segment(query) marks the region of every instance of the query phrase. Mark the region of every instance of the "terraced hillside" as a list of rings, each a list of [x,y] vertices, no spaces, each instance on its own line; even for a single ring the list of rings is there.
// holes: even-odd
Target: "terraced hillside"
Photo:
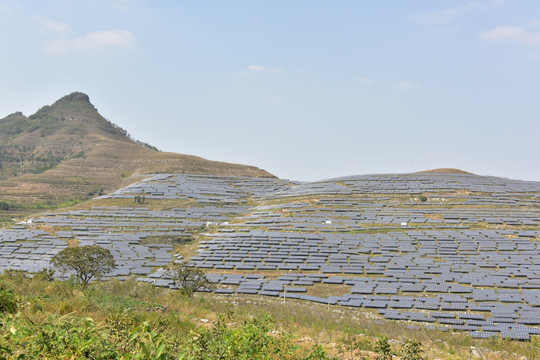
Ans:
[[[250,166],[211,161],[194,156],[162,152],[151,146],[131,139],[127,132],[102,117],[90,102],[88,96],[82,93],[73,93],[62,98],[50,106],[45,106],[28,118],[19,112],[10,115],[0,120],[0,201],[7,202],[14,208],[45,208],[63,203],[83,201],[98,195],[108,193],[134,181],[131,177],[142,174],[166,172],[191,173],[236,176],[274,177],[266,171]]]
[[[109,277],[135,276],[139,281],[153,283],[158,286],[174,287],[166,267],[172,261],[184,261],[205,271],[217,287],[213,292],[234,297],[250,296],[273,297],[288,301],[315,302],[369,313],[382,320],[407,322],[409,327],[423,327],[434,330],[467,332],[474,338],[500,337],[526,341],[540,333],[540,183],[454,173],[426,173],[422,174],[355,176],[310,183],[302,183],[272,178],[234,177],[176,174],[156,175],[66,211],[53,213],[0,231],[0,269],[20,269],[33,272],[50,267],[49,259],[68,245],[97,244],[110,250],[120,266]]]

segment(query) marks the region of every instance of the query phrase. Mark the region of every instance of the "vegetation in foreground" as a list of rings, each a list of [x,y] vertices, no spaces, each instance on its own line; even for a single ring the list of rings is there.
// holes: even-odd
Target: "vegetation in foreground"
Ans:
[[[276,324],[269,316],[245,319],[233,313],[215,316],[203,299],[195,299],[183,296],[177,292],[131,281],[122,282],[114,280],[103,283],[95,283],[83,289],[74,279],[63,282],[52,280],[49,273],[43,272],[28,280],[24,273],[13,272],[4,276],[0,296],[2,316],[0,326],[0,358],[11,359],[180,359],[327,359],[327,354],[318,346],[299,346],[295,344],[293,336],[278,329]],[[213,321],[202,319],[201,315],[214,317]]]
[[[482,357],[487,359],[538,358],[540,351],[539,343],[518,343],[501,340],[489,340],[484,343],[490,350],[474,348],[466,340],[460,345],[448,338],[445,342],[426,339],[419,340],[395,335],[396,328],[385,325],[387,334],[363,327],[366,323],[349,321],[340,317],[332,317],[334,309],[319,307],[315,309],[304,303],[283,304],[272,298],[258,305],[255,301],[237,302],[234,297],[224,298],[208,294],[184,295],[177,291],[131,280],[121,281],[93,282],[84,288],[76,278],[65,281],[53,280],[50,272],[45,271],[28,278],[25,273],[7,271],[0,279],[0,359],[270,359],[465,359]]]

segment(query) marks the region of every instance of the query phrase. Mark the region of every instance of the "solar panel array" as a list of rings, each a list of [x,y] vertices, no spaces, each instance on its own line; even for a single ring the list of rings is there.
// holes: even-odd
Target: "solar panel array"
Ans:
[[[85,210],[50,213],[28,225],[0,230],[0,270],[19,269],[34,272],[50,267],[49,260],[74,239],[82,245],[95,244],[109,249],[119,265],[108,277],[137,276],[138,280],[172,288],[173,283],[166,269],[171,260],[183,261],[171,245],[151,242],[158,237],[185,238],[205,229],[206,224],[218,225],[218,231],[207,235],[187,264],[206,270],[210,280],[218,285],[214,291],[219,294],[248,294],[318,302],[330,305],[371,309],[388,320],[405,321],[443,330],[467,331],[474,337],[502,336],[517,340],[528,340],[540,331],[540,183],[466,175],[373,175],[349,177],[310,183],[291,182],[287,180],[174,174],[159,174],[103,197],[102,202],[131,199],[141,195],[150,202],[179,200],[182,206],[158,211],[145,207],[125,207],[103,206]],[[315,296],[319,287],[324,287],[330,296]]]

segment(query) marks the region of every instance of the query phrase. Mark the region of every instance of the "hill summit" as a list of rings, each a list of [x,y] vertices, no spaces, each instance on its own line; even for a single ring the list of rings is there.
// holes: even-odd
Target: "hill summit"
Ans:
[[[101,116],[85,93],[75,92],[61,98],[51,105],[44,106],[34,114],[27,117],[20,112],[15,112],[0,120],[0,201],[29,204],[56,204],[72,200],[85,200],[89,197],[115,190],[130,180],[133,175],[153,173],[184,173],[241,176],[275,177],[271,174],[256,167],[207,160],[199,157],[158,151],[155,147],[132,139],[126,131]]]
[[[435,169],[420,171],[413,174],[439,174],[458,175],[475,175],[471,173],[463,170],[452,168],[439,168]]]
[[[27,151],[18,158],[19,162],[27,160],[25,155],[31,156],[30,150],[49,145],[62,146],[67,149],[73,150],[90,146],[97,141],[106,139],[117,141],[130,142],[126,131],[108,121],[101,116],[90,102],[88,95],[76,92],[62,98],[51,105],[44,106],[34,114],[27,117],[19,112],[10,115],[0,121],[0,143],[5,146],[25,146]],[[32,165],[24,171],[32,173]],[[62,155],[68,156],[68,150]],[[60,160],[58,156],[56,161]]]

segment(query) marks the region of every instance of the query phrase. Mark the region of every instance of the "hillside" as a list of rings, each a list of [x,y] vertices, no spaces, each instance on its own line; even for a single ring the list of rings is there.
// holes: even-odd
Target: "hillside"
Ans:
[[[62,98],[49,106],[45,106],[28,118],[18,111],[0,120],[0,200],[21,206],[41,207],[53,204],[85,200],[95,195],[107,193],[133,181],[131,177],[151,173],[188,173],[239,176],[274,177],[269,173],[255,167],[207,160],[199,157],[158,151],[155,147],[132,140],[126,131],[113,124],[100,115],[86,94],[76,92]]]
[[[419,359],[410,355],[412,344],[429,359],[540,359],[539,337],[540,333],[540,183],[468,174],[433,173],[429,174],[371,174],[304,183],[272,178],[236,177],[183,174],[158,174],[104,196],[0,230],[0,280],[10,284],[27,305],[4,328],[17,330],[0,337],[0,347],[11,349],[14,354],[26,354],[40,345],[40,329],[46,326],[58,334],[60,328],[77,329],[112,336],[95,344],[124,344],[116,349],[121,353],[138,351],[125,342],[147,321],[172,354],[188,353],[184,358],[205,359],[190,355],[205,329],[216,329],[207,345],[221,348],[223,331],[238,330],[244,336],[255,330],[272,337],[254,341],[233,341],[229,344],[268,344],[280,334],[288,334],[297,355],[268,357],[266,346],[262,357],[251,355],[245,358],[330,359],[382,358],[382,343],[400,359]],[[97,245],[110,251],[118,266],[104,277],[108,282],[92,282],[85,290],[72,281],[57,282],[45,277],[53,256],[67,247]],[[173,262],[202,270],[212,286],[188,301],[180,296],[171,268]],[[205,358],[242,359],[236,352],[228,357],[212,354]],[[252,320],[263,327],[237,328],[235,324],[251,324]],[[67,280],[70,274],[56,273],[56,279]],[[276,322],[261,323],[267,313]],[[25,280],[22,272],[34,273],[32,280]],[[318,356],[306,357],[306,352],[317,350]],[[104,353],[108,348],[102,345],[95,350]],[[80,323],[87,317],[94,319],[87,324]],[[221,318],[228,326],[219,326]]]

